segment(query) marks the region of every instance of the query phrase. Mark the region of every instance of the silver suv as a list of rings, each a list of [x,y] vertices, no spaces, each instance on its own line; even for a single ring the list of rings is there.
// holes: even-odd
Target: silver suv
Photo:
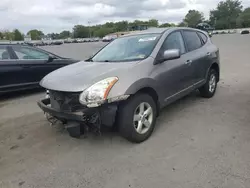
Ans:
[[[130,141],[138,143],[144,141],[149,138],[153,131],[160,109],[195,90],[199,89],[201,96],[209,98],[214,95],[220,77],[219,58],[219,50],[211,41],[207,33],[200,30],[188,28],[157,28],[124,36],[114,40],[98,52],[90,59],[59,69],[47,75],[39,84],[48,90],[48,97],[38,102],[39,106],[47,115],[49,121],[59,120],[64,123],[71,136],[78,137],[84,132],[90,129],[100,132],[102,126],[117,127],[122,136]]]

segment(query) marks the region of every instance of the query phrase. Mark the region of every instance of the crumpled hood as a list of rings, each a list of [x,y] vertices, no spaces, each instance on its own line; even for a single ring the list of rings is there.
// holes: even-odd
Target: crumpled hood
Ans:
[[[137,64],[137,62],[127,62],[125,63],[121,62],[111,63],[107,62],[103,63],[99,62],[88,62],[82,61],[77,63],[70,65],[64,67],[56,70],[50,73],[41,80],[40,85],[47,89],[60,91],[71,92],[79,92],[84,90],[89,87],[93,84],[105,78],[110,77],[116,76],[119,78],[123,75],[127,73],[133,66]]]

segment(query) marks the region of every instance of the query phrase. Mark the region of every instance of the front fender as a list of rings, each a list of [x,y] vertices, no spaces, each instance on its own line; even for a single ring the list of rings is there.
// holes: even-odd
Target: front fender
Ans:
[[[125,92],[125,95],[132,95],[136,93],[140,90],[146,88],[150,88],[156,91],[157,95],[159,94],[159,88],[157,82],[151,78],[143,78],[135,82],[131,85],[129,86]],[[160,97],[159,95],[158,97]]]

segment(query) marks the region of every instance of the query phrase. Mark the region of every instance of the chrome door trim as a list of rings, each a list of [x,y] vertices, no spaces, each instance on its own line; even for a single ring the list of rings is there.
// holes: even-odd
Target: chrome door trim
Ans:
[[[164,99],[165,102],[174,97],[188,90],[201,83],[205,81],[204,79],[202,80],[201,80],[190,86],[172,95]]]

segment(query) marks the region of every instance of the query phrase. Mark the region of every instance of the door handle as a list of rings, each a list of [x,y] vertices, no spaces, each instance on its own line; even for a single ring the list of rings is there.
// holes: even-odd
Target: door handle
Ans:
[[[192,60],[188,60],[184,63],[187,65],[190,65],[192,62]]]
[[[207,56],[210,56],[212,54],[209,52],[208,51]]]

